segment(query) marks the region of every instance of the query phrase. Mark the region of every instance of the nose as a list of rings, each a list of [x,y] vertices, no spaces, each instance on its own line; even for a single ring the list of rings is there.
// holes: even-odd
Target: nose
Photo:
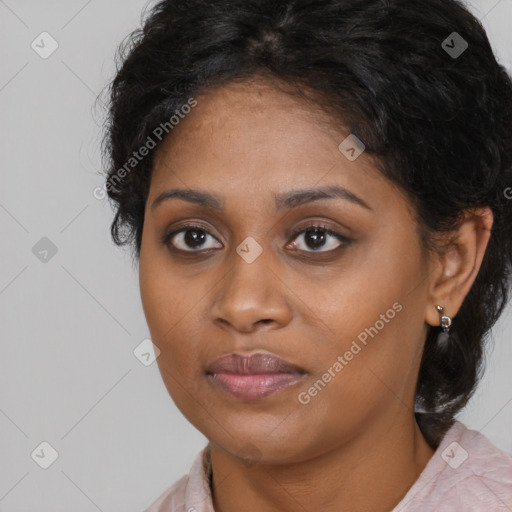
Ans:
[[[229,262],[230,270],[221,282],[220,287],[210,310],[210,314],[212,321],[222,328],[230,327],[240,332],[249,333],[258,330],[275,329],[286,326],[292,319],[292,311],[286,293],[288,289],[277,273],[278,269],[272,269],[269,262],[270,258],[265,258],[265,250],[254,262],[248,263],[235,252]]]

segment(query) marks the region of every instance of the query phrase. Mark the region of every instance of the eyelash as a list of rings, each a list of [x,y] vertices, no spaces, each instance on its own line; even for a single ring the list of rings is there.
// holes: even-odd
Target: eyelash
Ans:
[[[327,235],[329,235],[337,239],[342,244],[334,249],[326,251],[314,250],[307,251],[299,250],[297,251],[308,254],[326,254],[333,253],[339,249],[344,248],[351,244],[352,240],[338,233],[319,223],[314,223],[304,227],[294,233],[286,244],[287,245],[296,240],[298,236],[314,228],[319,229]],[[202,226],[193,224],[190,224],[182,227],[167,234],[162,237],[162,243],[170,248],[170,249],[183,254],[199,254],[208,252],[217,249],[209,249],[203,250],[199,249],[195,250],[184,250],[172,247],[171,240],[178,234],[191,230],[198,230],[202,231],[216,239],[209,231]]]

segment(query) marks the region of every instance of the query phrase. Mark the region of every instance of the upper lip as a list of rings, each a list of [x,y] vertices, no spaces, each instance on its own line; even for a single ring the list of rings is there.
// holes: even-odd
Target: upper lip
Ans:
[[[286,373],[306,373],[303,369],[280,358],[272,354],[259,352],[249,355],[241,355],[234,353],[216,359],[207,369],[207,374],[222,373],[244,374],[246,375],[255,374]]]

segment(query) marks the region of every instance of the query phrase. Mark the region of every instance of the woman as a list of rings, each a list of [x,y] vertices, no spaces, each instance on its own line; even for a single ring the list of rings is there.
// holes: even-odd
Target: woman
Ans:
[[[512,248],[512,82],[494,56],[482,26],[459,2],[442,0],[188,0],[166,0],[158,3],[121,51],[122,63],[111,85],[111,105],[105,149],[110,162],[106,187],[116,210],[111,232],[116,244],[132,244],[138,262],[142,302],[164,383],[182,414],[210,440],[193,463],[190,473],[163,492],[147,511],[229,512],[236,511],[491,511],[512,509],[512,458],[453,418],[470,399],[478,380],[485,341],[509,298]]]

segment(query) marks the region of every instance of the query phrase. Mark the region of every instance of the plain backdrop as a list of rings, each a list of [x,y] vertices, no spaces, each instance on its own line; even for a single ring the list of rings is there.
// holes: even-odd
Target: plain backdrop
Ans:
[[[133,352],[149,336],[140,301],[137,270],[127,249],[118,249],[110,240],[109,230],[112,214],[108,202],[94,198],[93,190],[102,184],[100,152],[101,131],[98,122],[102,112],[94,100],[114,73],[114,53],[121,40],[140,24],[141,13],[148,3],[140,0],[10,0],[0,1],[0,44],[1,172],[0,202],[1,242],[0,295],[1,325],[0,392],[0,512],[95,512],[140,512],[189,469],[194,457],[207,440],[184,419],[168,395],[155,363],[146,367]],[[459,418],[471,428],[481,431],[498,447],[512,455],[512,312],[510,307],[494,331],[494,341],[488,354],[486,374],[473,400]],[[498,59],[512,71],[512,0],[475,0],[470,7],[485,25]],[[50,56],[44,55],[58,45]]]

